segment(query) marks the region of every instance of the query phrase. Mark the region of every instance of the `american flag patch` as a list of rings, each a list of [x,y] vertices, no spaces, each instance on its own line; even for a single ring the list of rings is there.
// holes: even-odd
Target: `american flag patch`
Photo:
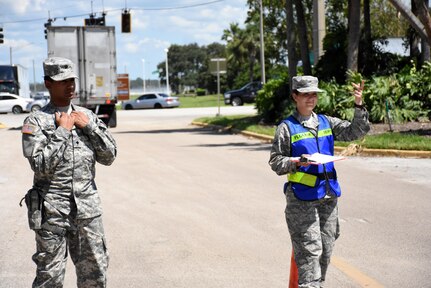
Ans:
[[[34,134],[34,131],[35,133],[37,127],[35,125],[29,124],[24,124],[22,128],[22,133],[25,134]]]

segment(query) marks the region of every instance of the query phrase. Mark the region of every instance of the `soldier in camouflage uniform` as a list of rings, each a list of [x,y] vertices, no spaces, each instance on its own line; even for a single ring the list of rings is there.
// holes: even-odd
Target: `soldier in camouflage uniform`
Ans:
[[[317,115],[313,111],[317,103],[317,92],[323,92],[318,87],[318,78],[310,76],[298,76],[292,78],[292,96],[296,104],[296,111],[288,118],[283,121],[277,128],[271,150],[269,164],[278,175],[288,175],[288,181],[285,185],[284,190],[287,202],[285,213],[294,253],[294,258],[298,268],[299,287],[323,287],[326,273],[335,241],[339,235],[338,207],[337,200],[341,193],[333,163],[329,163],[322,165],[310,165],[307,161],[295,162],[293,157],[308,156],[313,153],[318,152],[333,156],[334,140],[345,141],[351,141],[364,136],[369,130],[368,113],[364,107],[362,101],[363,83],[359,84],[353,83],[355,108],[353,120],[351,122],[324,115]]]
[[[32,287],[63,287],[68,252],[76,268],[77,287],[106,287],[106,275],[109,259],[101,216],[102,212],[100,200],[95,182],[95,161],[104,165],[110,165],[116,157],[116,143],[104,123],[90,110],[75,105],[70,102],[75,96],[75,79],[78,78],[74,72],[72,62],[66,58],[53,57],[44,60],[45,86],[50,91],[51,102],[39,111],[33,113],[25,119],[22,131],[23,152],[34,172],[34,183],[32,191],[37,191],[41,214],[41,224],[31,227],[35,230],[37,251],[32,258],[37,266],[36,276]]]

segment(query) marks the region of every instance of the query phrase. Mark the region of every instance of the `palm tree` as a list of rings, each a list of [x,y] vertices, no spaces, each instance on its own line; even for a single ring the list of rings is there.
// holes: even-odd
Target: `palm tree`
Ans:
[[[238,67],[244,66],[245,63],[248,67],[249,73],[249,78],[250,82],[254,80],[254,67],[256,63],[258,58],[259,48],[259,33],[258,26],[254,24],[248,23],[244,29],[239,28],[238,23],[232,23],[229,30],[224,30],[224,33],[221,39],[227,41],[227,61]]]

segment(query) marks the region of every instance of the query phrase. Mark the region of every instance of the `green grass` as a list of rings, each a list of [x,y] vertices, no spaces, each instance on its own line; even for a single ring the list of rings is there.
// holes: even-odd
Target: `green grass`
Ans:
[[[382,149],[410,150],[431,151],[431,138],[411,133],[401,133],[395,132],[393,133],[386,133],[375,135],[366,135],[364,139],[355,141],[353,143],[360,144],[363,148]],[[259,124],[259,119],[257,116],[238,115],[234,116],[206,117],[195,119],[195,121],[214,125],[218,125],[226,127],[231,127],[243,131],[248,131],[265,135],[273,136],[276,128],[275,126],[265,126]],[[344,142],[336,141],[335,146],[348,146],[351,142]]]
[[[180,103],[180,108],[187,108],[210,107],[218,107],[218,96],[216,95],[196,96],[192,96],[178,95]],[[220,107],[225,107],[231,105],[225,105],[223,95],[220,94]],[[135,94],[137,95],[132,95],[130,96],[130,100],[136,99],[136,98],[141,95]],[[117,103],[116,108],[117,110],[121,110],[121,105]],[[243,105],[254,105],[254,103],[248,104],[250,103],[247,103]]]
[[[179,96],[180,106],[182,108],[187,108],[206,107],[218,107],[218,96],[216,95],[207,95],[205,96]],[[227,106],[224,104],[224,100],[223,95],[220,95],[220,107]]]
[[[409,132],[410,133],[403,133],[395,132],[391,133],[387,132],[382,134],[374,135],[368,135],[362,140],[358,140],[353,142],[361,145],[366,148],[377,149],[387,149],[406,150],[410,150],[431,151],[431,138],[429,137],[423,136]],[[336,141],[336,146],[347,146],[351,142],[342,142]]]

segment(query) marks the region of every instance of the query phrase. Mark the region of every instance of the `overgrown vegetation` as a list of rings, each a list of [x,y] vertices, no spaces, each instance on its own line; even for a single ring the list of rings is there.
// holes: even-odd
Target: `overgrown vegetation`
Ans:
[[[375,123],[381,123],[390,121],[394,123],[402,123],[408,121],[428,121],[431,116],[431,63],[427,62],[423,66],[421,70],[417,70],[414,63],[397,73],[387,76],[378,76],[367,79],[358,73],[348,73],[347,84],[339,84],[334,80],[326,82],[320,81],[319,85],[325,92],[319,94],[319,101],[315,111],[319,113],[326,114],[343,119],[351,120],[354,112],[351,82],[358,83],[365,79],[364,101],[370,114],[370,122]],[[277,123],[291,113],[294,109],[288,90],[288,75],[284,74],[280,79],[270,80],[258,94],[256,101],[256,106],[264,122],[270,124]]]

